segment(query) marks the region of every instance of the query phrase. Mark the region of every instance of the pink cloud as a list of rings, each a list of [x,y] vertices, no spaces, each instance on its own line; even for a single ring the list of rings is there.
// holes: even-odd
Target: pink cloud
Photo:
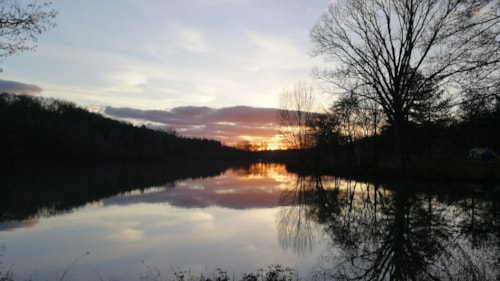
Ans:
[[[27,94],[34,95],[40,93],[42,90],[39,86],[15,81],[3,80],[0,79],[0,93],[4,93]]]
[[[128,108],[123,108],[105,107],[104,114],[112,118],[131,121],[136,124],[143,124],[149,127],[162,130],[176,130],[180,135],[191,137],[217,139],[229,145],[234,145],[240,141],[244,140],[243,136],[263,142],[279,135],[279,127],[277,121],[277,109],[267,108],[259,108],[243,106],[238,106],[222,108],[218,109],[206,107],[184,106],[186,107],[177,107],[170,110],[143,110]]]

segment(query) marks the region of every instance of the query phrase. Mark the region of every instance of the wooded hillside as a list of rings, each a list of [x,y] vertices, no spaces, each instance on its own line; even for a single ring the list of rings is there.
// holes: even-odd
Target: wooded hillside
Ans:
[[[177,136],[175,132],[169,133],[136,126],[107,118],[99,114],[90,112],[69,102],[54,99],[3,93],[0,97],[0,159],[5,160],[37,160],[41,161],[56,160],[151,160],[226,159],[236,157],[240,157],[242,152],[232,148],[224,146],[218,141],[206,139],[196,139]]]

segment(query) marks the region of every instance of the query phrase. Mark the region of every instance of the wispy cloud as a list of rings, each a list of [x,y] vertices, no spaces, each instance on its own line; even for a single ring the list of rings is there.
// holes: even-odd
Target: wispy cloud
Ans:
[[[37,94],[41,92],[42,90],[39,86],[15,81],[4,80],[0,80],[0,92],[27,94]]]
[[[172,42],[178,47],[184,50],[191,52],[205,52],[208,50],[208,46],[201,31],[195,28],[187,26],[179,25],[174,26]]]
[[[243,106],[228,107],[218,109],[207,107],[186,106],[184,107],[177,107],[170,110],[145,110],[126,108],[105,107],[103,113],[112,118],[130,121],[136,124],[143,124],[155,128],[165,130],[172,129],[185,136],[192,137],[217,139],[228,145],[234,145],[243,140],[251,140],[257,142],[266,142],[270,145],[277,145],[270,143],[279,141],[279,128],[277,122],[277,116],[276,109],[266,108],[259,108]]]
[[[93,0],[78,4],[60,0],[55,0],[54,7],[61,13],[58,17],[58,27],[40,37],[40,45],[35,53],[10,58],[3,64],[5,79],[21,81],[32,81],[44,88],[43,95],[70,100],[85,105],[111,105],[117,107],[124,106],[147,109],[169,108],[188,105],[222,107],[245,104],[256,107],[277,107],[279,94],[283,88],[310,77],[310,69],[319,62],[320,58],[311,58],[308,53],[310,48],[309,31],[328,1],[301,1],[286,3],[267,1],[198,0],[194,1],[124,1],[119,4]]]

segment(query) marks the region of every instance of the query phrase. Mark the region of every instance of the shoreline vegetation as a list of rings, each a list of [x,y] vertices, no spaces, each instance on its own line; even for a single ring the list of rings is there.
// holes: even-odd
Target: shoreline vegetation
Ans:
[[[146,271],[140,276],[138,280],[143,281],[291,281],[308,280],[301,277],[299,271],[294,268],[288,267],[278,264],[268,265],[268,268],[259,268],[252,272],[243,273],[240,277],[236,277],[235,274],[220,268],[217,268],[211,272],[207,272],[195,273],[189,269],[185,270],[177,270],[171,269],[171,271],[164,273],[156,267],[146,266]],[[17,280],[15,273],[11,270],[2,270],[0,266],[0,281],[12,281]],[[73,264],[64,269],[62,275],[55,280],[60,281],[72,280],[71,278],[67,278],[67,275],[76,264]],[[97,271],[95,280],[105,280]],[[31,277],[23,280],[28,281],[36,280]],[[119,281],[119,279],[109,279],[111,280],[115,280]]]
[[[0,130],[3,136],[0,140],[0,166],[10,169],[17,165],[48,165],[52,163],[86,163],[90,165],[94,163],[137,163],[160,164],[181,162],[240,163],[260,161],[284,163],[293,172],[315,174],[320,173],[376,180],[387,179],[395,179],[445,181],[478,181],[491,182],[500,181],[500,160],[493,150],[493,155],[487,160],[468,157],[468,150],[480,143],[494,143],[500,133],[494,129],[499,125],[500,116],[494,116],[477,124],[459,124],[453,128],[440,130],[440,136],[432,140],[440,145],[429,146],[427,137],[420,139],[421,131],[414,129],[409,138],[413,138],[406,159],[398,165],[393,164],[392,138],[390,130],[374,138],[367,138],[354,143],[339,144],[327,146],[323,144],[309,149],[296,149],[268,151],[252,151],[226,146],[217,140],[182,137],[173,131],[169,132],[159,131],[114,120],[96,113],[92,113],[69,102],[49,98],[3,93],[0,97]],[[487,126],[487,133],[481,133],[481,126]]]
[[[402,168],[389,165],[379,165],[375,167],[359,166],[337,166],[323,167],[319,166],[311,167],[305,167],[295,164],[287,164],[288,169],[299,174],[323,174],[348,178],[353,178],[358,180],[379,181],[403,180],[418,181],[449,182],[492,183],[496,183],[500,182],[500,161],[493,161],[489,162],[469,160],[464,159],[462,160],[450,160],[413,162]]]

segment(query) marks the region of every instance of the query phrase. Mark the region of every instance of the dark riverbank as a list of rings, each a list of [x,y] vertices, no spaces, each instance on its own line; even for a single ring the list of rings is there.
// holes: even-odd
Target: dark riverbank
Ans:
[[[500,161],[485,161],[451,160],[449,161],[426,161],[406,163],[400,167],[396,167],[393,165],[379,165],[374,167],[364,166],[337,165],[325,166],[313,166],[301,165],[297,162],[293,163],[288,163],[287,167],[291,171],[303,174],[325,174],[371,181],[402,180],[425,181],[468,182],[491,183],[500,183]]]

